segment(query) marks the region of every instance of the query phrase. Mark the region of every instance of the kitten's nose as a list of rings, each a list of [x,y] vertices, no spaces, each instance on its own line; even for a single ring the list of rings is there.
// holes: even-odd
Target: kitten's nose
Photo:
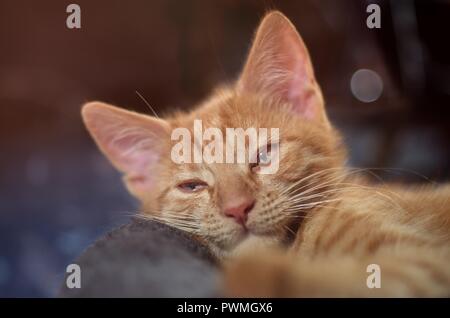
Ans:
[[[253,208],[255,204],[255,200],[253,199],[248,198],[241,200],[239,200],[237,204],[236,201],[224,208],[224,212],[225,216],[234,218],[236,222],[240,224],[245,225],[247,218],[248,215]]]

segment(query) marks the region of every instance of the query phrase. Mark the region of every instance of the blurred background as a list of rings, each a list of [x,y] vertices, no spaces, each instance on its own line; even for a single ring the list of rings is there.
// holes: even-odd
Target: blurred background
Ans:
[[[143,95],[160,115],[174,108],[188,109],[205,97],[216,84],[235,79],[243,63],[254,31],[264,13],[275,8],[287,15],[297,27],[310,51],[318,80],[322,87],[331,121],[343,131],[350,149],[351,165],[369,168],[394,168],[373,170],[385,180],[412,182],[448,181],[450,177],[450,46],[447,41],[450,28],[450,1],[422,0],[365,1],[361,0],[322,0],[268,1],[204,0],[62,1],[0,0],[0,296],[53,296],[61,283],[65,267],[99,235],[128,220],[137,207],[120,182],[120,177],[100,154],[85,131],[80,118],[80,107],[85,101],[100,100],[149,114],[148,106],[137,96],[136,91]],[[81,29],[68,29],[66,7],[74,1],[81,7]],[[381,28],[369,29],[366,24],[368,5],[374,3],[381,7]]]

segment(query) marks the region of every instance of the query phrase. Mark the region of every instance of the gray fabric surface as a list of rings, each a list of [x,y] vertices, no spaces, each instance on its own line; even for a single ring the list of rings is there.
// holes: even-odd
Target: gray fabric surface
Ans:
[[[74,262],[81,267],[81,288],[68,289],[64,281],[59,296],[64,297],[206,297],[217,296],[217,270],[215,262],[208,249],[185,233],[165,225],[154,222],[138,220],[134,220],[129,224],[125,225],[107,234],[92,245]]]

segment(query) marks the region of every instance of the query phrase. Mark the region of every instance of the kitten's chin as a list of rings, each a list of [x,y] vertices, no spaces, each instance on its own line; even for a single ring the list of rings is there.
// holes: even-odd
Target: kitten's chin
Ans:
[[[249,234],[233,247],[227,250],[218,250],[218,249],[214,251],[219,258],[233,258],[239,255],[244,254],[255,252],[256,250],[260,250],[272,248],[276,247],[280,245],[280,241],[276,237],[270,236],[260,236],[252,234]]]

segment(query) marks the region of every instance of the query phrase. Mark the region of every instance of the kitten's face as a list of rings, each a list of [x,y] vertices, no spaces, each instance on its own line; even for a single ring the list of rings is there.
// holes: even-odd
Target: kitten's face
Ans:
[[[301,216],[324,199],[323,193],[328,190],[327,181],[342,165],[344,153],[337,134],[331,127],[325,115],[320,89],[316,84],[307,52],[300,38],[288,20],[279,13],[272,13],[265,18],[259,29],[242,75],[235,86],[218,91],[207,101],[191,113],[180,113],[164,120],[136,114],[98,103],[91,103],[83,108],[83,116],[87,126],[100,147],[118,169],[124,172],[128,189],[143,203],[143,213],[149,217],[195,233],[211,246],[218,256],[229,255],[248,243],[281,244],[289,242],[291,232],[297,229]],[[171,133],[177,128],[187,128],[193,135],[194,120],[202,120],[203,129],[216,128],[223,132],[223,154],[227,143],[225,128],[256,128],[279,128],[279,136],[270,140],[260,140],[257,149],[245,148],[257,163],[176,163],[171,154],[176,141],[171,141]],[[269,174],[263,174],[268,156],[272,158],[279,158],[279,169]],[[209,142],[193,138],[191,144],[207,146]],[[268,153],[261,151],[268,145]]]
[[[153,209],[160,210],[162,217],[171,222],[195,231],[216,249],[219,254],[229,254],[242,243],[259,241],[264,244],[277,244],[289,242],[291,231],[296,229],[300,220],[300,211],[305,213],[314,205],[325,198],[317,194],[326,191],[327,187],[321,187],[342,165],[343,154],[336,133],[320,124],[314,124],[292,115],[291,111],[280,111],[281,106],[275,102],[253,96],[240,96],[231,91],[222,91],[219,96],[208,102],[207,108],[201,108],[188,118],[183,115],[168,120],[172,127],[185,127],[192,131],[193,118],[202,120],[204,130],[210,127],[218,128],[222,131],[231,127],[240,127],[244,129],[254,127],[279,128],[279,139],[269,141],[272,158],[278,153],[279,161],[279,168],[275,173],[263,174],[261,170],[267,162],[238,164],[234,163],[223,163],[175,164],[170,160],[162,160],[160,169],[165,171],[158,178],[158,207]],[[165,153],[164,158],[170,158],[170,153]],[[224,146],[227,142],[226,133],[224,135]],[[203,147],[209,143],[204,141]]]

